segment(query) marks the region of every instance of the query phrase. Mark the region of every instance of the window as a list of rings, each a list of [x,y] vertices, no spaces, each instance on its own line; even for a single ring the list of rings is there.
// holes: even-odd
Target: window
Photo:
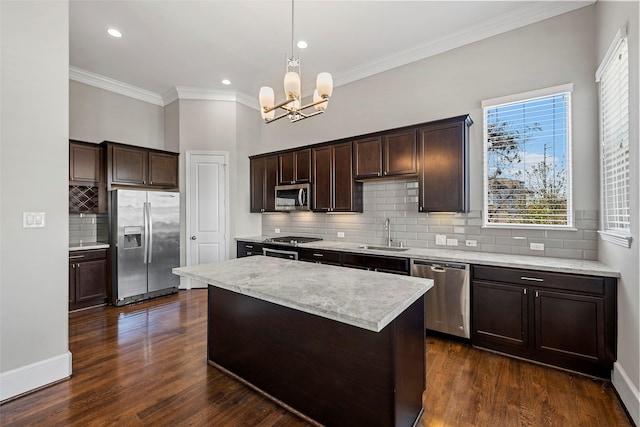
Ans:
[[[600,83],[600,121],[601,154],[602,229],[601,235],[603,239],[628,247],[630,243],[629,174],[629,84],[628,49],[625,29],[620,29],[604,60],[596,73],[596,81]]]
[[[571,169],[571,99],[572,83],[540,90],[483,101],[484,123],[484,226],[554,228],[573,228]]]

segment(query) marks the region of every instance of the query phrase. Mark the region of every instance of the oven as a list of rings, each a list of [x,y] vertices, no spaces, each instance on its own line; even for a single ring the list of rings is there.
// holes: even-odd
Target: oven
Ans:
[[[263,255],[266,256],[276,257],[281,258],[293,260],[298,260],[298,252],[296,251],[278,249],[268,248],[263,248]]]

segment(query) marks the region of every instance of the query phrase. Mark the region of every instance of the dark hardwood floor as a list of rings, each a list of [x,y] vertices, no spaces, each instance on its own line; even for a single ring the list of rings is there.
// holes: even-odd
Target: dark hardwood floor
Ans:
[[[308,424],[206,363],[206,290],[192,290],[130,306],[97,308],[70,314],[69,346],[73,356],[73,375],[71,379],[0,405],[0,426],[61,426],[65,425],[104,426],[114,425],[125,426],[304,426]],[[424,396],[425,412],[419,426],[631,426],[610,384],[478,350],[459,343],[427,337],[427,390]]]

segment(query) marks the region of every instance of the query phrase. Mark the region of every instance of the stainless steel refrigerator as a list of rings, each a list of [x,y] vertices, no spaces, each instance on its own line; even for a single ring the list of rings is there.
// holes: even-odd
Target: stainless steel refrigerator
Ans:
[[[180,278],[172,273],[171,269],[180,265],[180,252],[179,193],[175,192],[156,191],[120,190],[111,191],[111,224],[113,249],[112,264],[113,289],[112,298],[114,304],[118,306],[162,295],[177,292]]]

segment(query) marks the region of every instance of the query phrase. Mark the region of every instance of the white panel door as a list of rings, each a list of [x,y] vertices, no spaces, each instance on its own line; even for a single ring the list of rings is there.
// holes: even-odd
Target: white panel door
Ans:
[[[227,173],[226,156],[217,154],[188,153],[189,177],[187,193],[187,235],[189,239],[187,259],[188,265],[192,265],[222,261],[227,259],[227,208],[226,203]],[[193,282],[190,287],[206,287],[206,284]]]

